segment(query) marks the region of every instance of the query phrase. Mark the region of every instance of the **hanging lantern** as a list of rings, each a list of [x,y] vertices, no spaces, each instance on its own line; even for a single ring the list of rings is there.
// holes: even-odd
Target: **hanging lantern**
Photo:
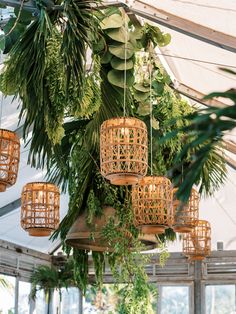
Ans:
[[[202,260],[211,253],[211,228],[209,222],[204,220],[198,220],[197,224],[191,232],[184,235],[183,240],[183,254],[189,258],[191,260]]]
[[[104,207],[103,215],[94,218],[92,224],[88,226],[86,219],[87,213],[85,212],[79,215],[70,229],[67,235],[66,244],[76,248],[87,250],[105,252],[103,251],[114,252],[114,246],[110,245],[107,241],[102,238],[102,230],[104,226],[108,223],[109,219],[115,217],[115,209],[107,206],[108,207]],[[149,235],[140,235],[139,239],[144,246],[144,251],[154,249],[158,243],[156,237]],[[125,236],[129,238],[131,235],[125,232]],[[130,248],[132,251],[132,246]]]
[[[147,171],[148,150],[147,141],[147,128],[144,122],[138,119],[131,117],[125,117],[121,118],[114,118],[104,121],[101,127],[100,136],[100,152],[101,174],[113,184],[118,185],[128,185],[137,183],[139,179],[146,175]]]
[[[174,190],[173,188],[173,202],[174,220],[173,229],[175,232],[182,233],[186,233],[191,232],[192,228],[193,229],[197,222],[199,217],[199,193],[194,189],[191,190],[191,193],[188,202],[185,204],[182,203],[177,199],[176,194],[178,190],[176,187]]]
[[[19,162],[20,158],[20,141],[18,137],[14,132],[3,129],[0,129],[0,192],[5,192],[6,188],[11,186],[15,184],[17,178]]]
[[[134,213],[134,223],[137,228],[141,229],[141,233],[154,234],[160,234],[165,232],[165,229],[172,225],[173,221],[172,196],[172,185],[169,179],[164,177],[158,176],[148,176],[140,180],[138,184],[132,186],[132,205]]]
[[[51,232],[57,229],[60,220],[59,215],[60,195],[58,187],[53,184],[49,183],[41,182],[27,183],[23,188],[21,198],[21,224],[22,228],[28,231],[29,235],[34,236],[49,236]]]

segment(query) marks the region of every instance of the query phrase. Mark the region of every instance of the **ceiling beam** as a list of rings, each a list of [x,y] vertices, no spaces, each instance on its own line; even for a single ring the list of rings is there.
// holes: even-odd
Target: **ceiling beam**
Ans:
[[[224,158],[227,164],[233,168],[235,171],[236,169],[236,161],[230,157],[225,155],[224,154]]]
[[[159,24],[191,37],[202,41],[215,46],[232,52],[236,52],[236,37],[223,33],[205,26],[199,24],[187,19],[178,16],[157,8],[157,7],[145,3],[145,1],[135,0],[129,7],[129,1],[126,2],[131,12]]]
[[[23,6],[25,10],[33,12],[38,12],[38,10],[36,6],[36,1],[32,0],[29,0],[25,1]],[[0,4],[12,7],[17,8],[21,6],[21,1],[13,0],[0,0]]]
[[[236,52],[236,37],[226,34],[180,17],[163,10],[157,8],[157,7],[147,4],[141,0],[136,0],[132,1],[129,6],[129,0],[121,1],[108,2],[104,1],[99,7],[101,8],[109,6],[116,6],[125,8],[127,11],[159,24],[171,29],[207,43],[232,52]],[[35,12],[35,15],[37,15],[38,11],[35,0],[31,0],[24,3],[24,9]],[[16,0],[0,0],[0,4],[2,4],[13,7],[19,7],[21,4],[21,2]],[[63,10],[63,6],[57,5],[53,5],[52,1],[48,0],[44,0],[49,10]]]
[[[216,98],[207,100],[203,99],[206,95],[184,84],[180,83],[179,83],[175,85],[177,86],[172,86],[172,88],[181,94],[199,103],[209,107],[225,108],[228,105],[216,99]]]
[[[236,144],[230,141],[224,140],[222,142],[223,148],[232,153],[236,155]]]
[[[0,217],[4,216],[19,208],[20,208],[21,204],[21,198],[19,198],[14,201],[0,208]]]

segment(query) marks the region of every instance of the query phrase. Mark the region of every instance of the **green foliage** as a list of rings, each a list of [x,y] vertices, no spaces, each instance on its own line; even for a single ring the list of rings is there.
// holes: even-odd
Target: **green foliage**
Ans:
[[[105,257],[103,252],[98,252],[92,251],[93,264],[95,269],[96,282],[96,286],[100,289],[102,288],[103,282],[103,278],[105,267]]]
[[[74,277],[76,284],[81,290],[83,294],[85,294],[88,282],[88,252],[84,250],[75,249],[74,247],[73,251],[74,267]]]
[[[207,194],[211,194],[220,187],[220,186],[226,179],[225,161],[221,152],[220,154],[218,148],[225,132],[233,129],[236,125],[235,119],[236,119],[235,109],[236,103],[236,91],[232,89],[223,93],[212,93],[205,98],[208,99],[215,97],[223,97],[231,99],[234,103],[234,105],[220,109],[212,107],[189,115],[185,118],[189,121],[187,125],[167,134],[162,142],[175,138],[178,132],[182,132],[188,135],[188,140],[185,144],[182,149],[176,157],[175,162],[178,167],[182,166],[184,160],[188,155],[189,163],[183,170],[183,181],[179,188],[177,196],[183,201],[187,200],[190,194],[191,189],[194,183],[200,183],[201,187],[200,191]]]
[[[61,297],[61,289],[70,287],[70,286],[74,285],[73,274],[73,260],[70,259],[61,269],[57,269],[57,268],[53,266],[51,267],[43,265],[37,267],[32,275],[30,280],[31,284],[31,291],[30,296],[34,301],[38,290],[44,290],[46,296],[46,300],[48,300],[50,292],[54,290],[58,290]]]
[[[6,289],[7,290],[11,292],[13,292],[14,288],[12,284],[5,278],[4,277],[3,275],[0,275],[0,288]]]

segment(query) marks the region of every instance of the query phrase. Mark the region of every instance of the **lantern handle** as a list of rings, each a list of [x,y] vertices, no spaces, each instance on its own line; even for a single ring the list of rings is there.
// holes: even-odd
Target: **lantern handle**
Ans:
[[[126,114],[126,93],[127,77],[127,72],[126,74],[127,70],[127,47],[128,35],[127,37],[128,29],[128,25],[127,21],[128,15],[126,18],[126,12],[125,15],[125,48],[124,46],[125,52],[125,61],[124,78],[124,91],[123,108],[123,115],[125,118]]]
[[[152,123],[153,125],[152,116],[153,111],[152,102],[152,68],[151,63],[152,59],[150,49],[149,47],[149,78],[150,80],[149,85],[150,83],[149,90],[149,96],[150,114],[150,157],[151,177],[153,174],[153,141],[152,136],[153,138]]]

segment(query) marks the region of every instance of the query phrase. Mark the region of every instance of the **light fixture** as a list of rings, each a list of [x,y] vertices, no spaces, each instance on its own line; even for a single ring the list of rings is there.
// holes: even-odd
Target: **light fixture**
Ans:
[[[191,232],[184,234],[183,241],[183,254],[188,257],[190,261],[197,260],[203,260],[206,256],[210,255],[211,249],[211,228],[209,222],[205,220],[198,220],[197,224],[196,225],[192,230]]]
[[[111,184],[118,185],[131,185],[137,183],[139,179],[145,176],[147,172],[148,162],[148,147],[147,128],[144,122],[134,117],[126,117],[126,100],[127,78],[127,43],[128,23],[125,18],[125,43],[124,50],[125,56],[124,81],[123,90],[124,88],[123,109],[123,117],[115,117],[107,120],[102,123],[100,131],[100,163],[101,173],[106,179],[110,180]]]
[[[173,210],[172,203],[173,195],[171,182],[168,178],[161,176],[153,176],[153,143],[152,145],[153,137],[152,131],[153,123],[152,92],[152,71],[151,54],[149,53],[149,85],[150,125],[150,168],[151,176],[145,177],[138,182],[138,184],[132,186],[132,206],[134,214],[134,225],[141,230],[142,233],[147,234],[161,234],[165,232],[165,229],[171,226],[173,222]]]
[[[33,182],[26,184],[23,188],[21,198],[21,224],[22,228],[28,232],[32,236],[48,236],[58,227],[60,219],[59,214],[60,199],[60,195],[58,187],[53,184],[49,183],[41,182]]]
[[[148,176],[140,180],[138,184],[132,186],[132,206],[134,214],[134,225],[141,230],[142,233],[153,234],[160,234],[165,232],[165,229],[172,225],[173,221],[172,196],[172,186],[171,182],[168,178],[159,176]]]
[[[113,184],[118,185],[128,185],[137,183],[139,179],[146,175],[147,171],[148,148],[147,141],[147,129],[145,123],[138,119],[131,117],[123,117],[119,118],[114,118],[104,121],[101,127],[100,136],[100,154],[101,174]]]
[[[17,178],[20,156],[20,141],[17,135],[13,132],[8,130],[2,129],[0,129],[0,192],[4,192],[7,188],[15,184]]]
[[[199,193],[193,188],[192,188],[190,196],[188,202],[185,204],[178,200],[176,195],[178,190],[178,188],[174,188],[176,189],[173,189],[173,204],[174,218],[174,222],[172,227],[175,232],[182,233],[186,233],[191,232],[192,228],[193,229],[197,222],[199,217]]]

